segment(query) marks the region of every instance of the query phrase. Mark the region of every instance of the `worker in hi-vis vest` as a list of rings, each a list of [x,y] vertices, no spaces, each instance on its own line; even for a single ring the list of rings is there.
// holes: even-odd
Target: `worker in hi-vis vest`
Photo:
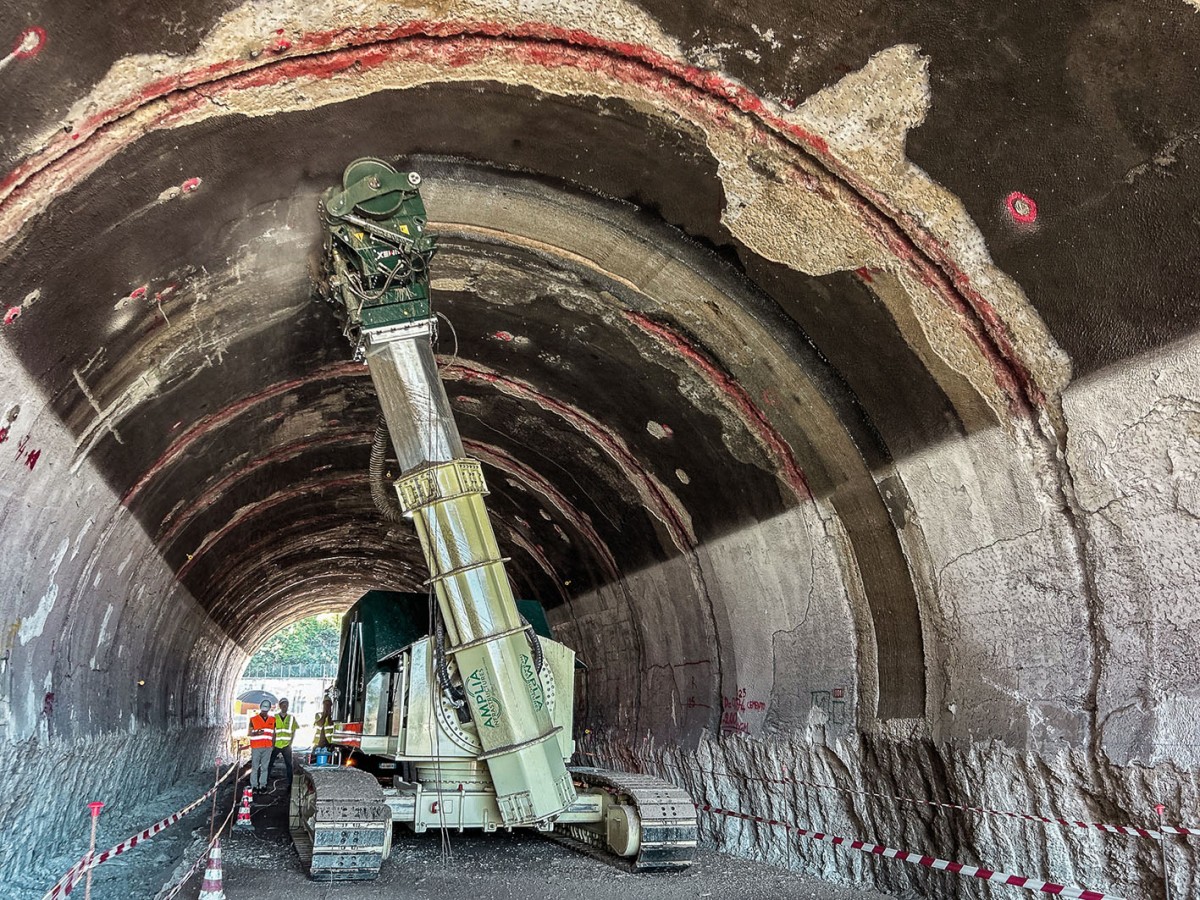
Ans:
[[[275,718],[274,746],[268,767],[268,772],[277,755],[282,756],[285,765],[288,791],[290,792],[293,778],[292,751],[292,745],[297,728],[297,723],[294,716],[289,715],[289,700],[284,698],[279,701],[279,711]]]
[[[325,694],[322,705],[322,709],[315,719],[314,747],[321,748],[332,748],[334,735],[337,726],[332,714],[332,699],[329,694]]]
[[[275,719],[270,715],[271,701],[264,699],[260,704],[260,712],[250,719],[248,731],[251,749],[251,763],[250,786],[253,791],[267,786],[275,732]]]

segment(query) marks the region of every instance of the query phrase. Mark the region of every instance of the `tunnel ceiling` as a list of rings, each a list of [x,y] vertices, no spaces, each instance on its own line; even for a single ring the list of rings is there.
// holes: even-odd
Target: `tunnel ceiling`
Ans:
[[[677,3],[534,6],[524,14],[462,2],[420,12],[382,5],[219,3],[63,6],[16,3],[9,20],[45,30],[41,45],[1,69],[5,169],[0,223],[7,316],[1,336],[77,440],[71,466],[95,465],[188,589],[234,639],[252,644],[291,616],[345,603],[369,586],[418,587],[426,575],[413,534],[382,522],[371,502],[365,469],[377,408],[369,380],[311,293],[319,245],[315,200],[353,157],[376,154],[420,170],[440,249],[433,272],[442,370],[469,452],[482,460],[518,589],[553,605],[816,499],[843,518],[880,633],[881,668],[900,682],[920,682],[920,632],[910,574],[894,532],[895,500],[876,485],[889,463],[945,440],[1019,419],[1053,420],[1064,380],[1195,330],[1200,314],[1185,251],[1158,266],[1162,222],[1172,246],[1195,246],[1197,12],[1185,3],[989,4],[966,3],[743,4],[704,15]]]

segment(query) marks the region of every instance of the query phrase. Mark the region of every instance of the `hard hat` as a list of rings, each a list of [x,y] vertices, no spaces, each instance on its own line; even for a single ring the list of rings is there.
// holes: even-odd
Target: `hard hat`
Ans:
[[[279,704],[288,703],[288,698],[284,697],[279,700]]]
[[[268,700],[265,699],[260,702],[259,708],[262,710],[270,710],[272,703]]]

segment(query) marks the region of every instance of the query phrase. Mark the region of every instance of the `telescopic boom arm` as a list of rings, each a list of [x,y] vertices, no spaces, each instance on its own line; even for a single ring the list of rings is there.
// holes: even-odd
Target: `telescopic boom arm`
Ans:
[[[367,158],[349,164],[340,187],[327,190],[320,205],[325,229],[326,298],[333,304],[358,360],[366,360],[403,474],[395,483],[401,507],[414,520],[446,631],[446,654],[454,660],[494,785],[505,826],[532,824],[556,816],[575,802],[576,794],[549,716],[536,681],[520,663],[530,649],[483,499],[488,493],[479,463],[465,455],[430,343],[435,328],[429,293],[429,263],[435,252],[415,172],[401,173],[384,161]]]

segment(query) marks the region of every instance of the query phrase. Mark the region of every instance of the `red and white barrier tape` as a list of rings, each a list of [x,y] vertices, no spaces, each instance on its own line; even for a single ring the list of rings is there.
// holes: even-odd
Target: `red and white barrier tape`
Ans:
[[[1083,829],[1092,829],[1115,834],[1161,840],[1164,833],[1186,836],[1191,835],[1200,835],[1200,827],[1164,825],[1160,827],[1145,827],[1082,821],[948,803],[919,798],[913,798],[790,778],[774,779],[704,769],[697,767],[683,767],[663,762],[664,767],[682,771],[687,770],[720,777],[773,784],[795,786],[803,786],[849,794],[879,798],[929,807],[1023,820]]]
[[[203,868],[209,857],[213,847],[231,821],[236,807],[236,802],[219,827],[215,829],[212,836],[206,845],[202,854],[180,878],[180,880],[165,894],[155,900],[172,900],[179,894],[190,879]]]
[[[700,804],[697,809],[715,814],[780,827],[812,840],[850,848],[866,854],[882,856],[933,869],[946,871],[983,880],[1079,900],[1125,900],[1113,894],[1077,888],[938,858],[814,831],[763,817]]]
[[[69,894],[75,887],[90,861],[90,856],[85,855],[85,857],[72,866],[64,876],[44,895],[43,900],[56,900]]]
[[[1161,840],[1162,832],[1188,835],[1196,832],[1190,829],[1172,826],[1158,828],[1147,828],[1130,825],[1117,825],[1059,818],[941,802],[920,798],[912,798],[795,779],[786,778],[779,783],[805,786],[892,800],[935,808],[945,809],[1086,829],[1093,829],[1109,833]]]
[[[87,871],[136,846],[144,840],[156,835],[194,810],[215,793],[218,787],[238,768],[239,762],[234,762],[226,772],[207,792],[180,810],[114,846],[98,854],[87,854],[80,860],[43,896],[43,900],[54,900],[69,895]]]
[[[197,872],[201,870],[208,859],[213,845],[216,840],[215,836],[205,847],[203,852],[187,871],[183,875],[177,883],[171,888],[169,892],[159,898],[159,900],[172,900],[181,892],[188,882]]]

